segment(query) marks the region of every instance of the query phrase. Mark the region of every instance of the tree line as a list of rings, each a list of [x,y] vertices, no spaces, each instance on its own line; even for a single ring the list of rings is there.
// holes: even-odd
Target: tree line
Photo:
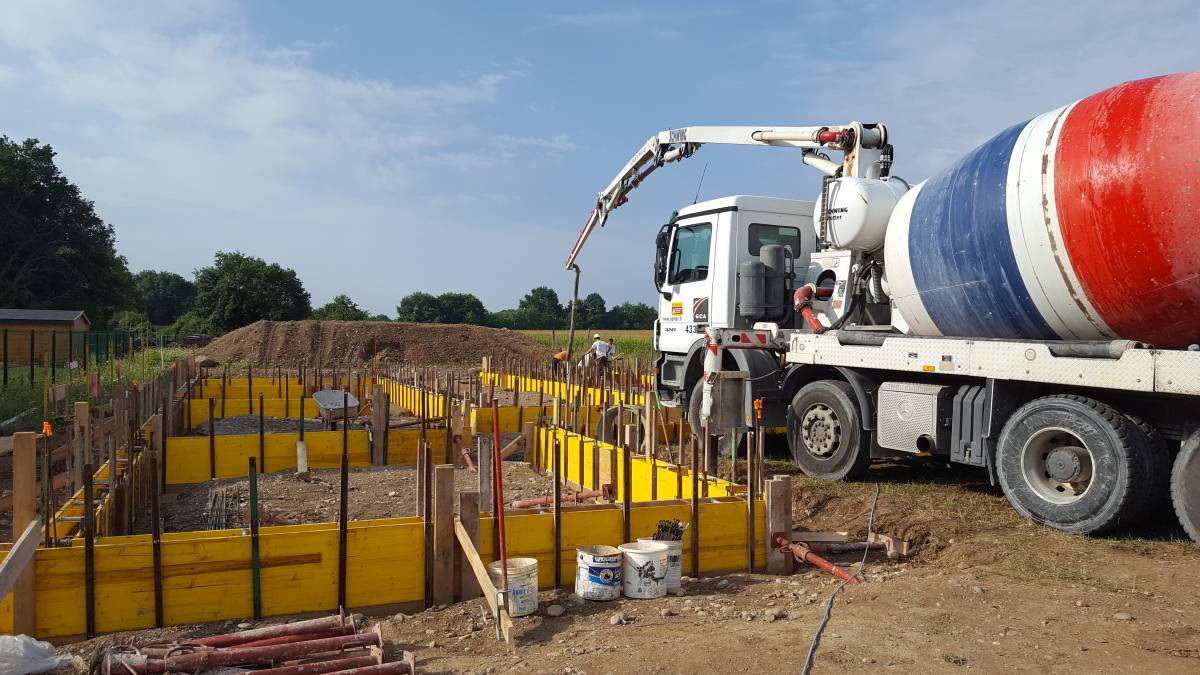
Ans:
[[[20,143],[0,135],[0,307],[27,309],[50,308],[84,309],[95,329],[116,328],[139,331],[155,328],[177,335],[199,333],[218,334],[261,320],[390,320],[389,316],[367,312],[344,293],[314,310],[310,295],[294,270],[237,252],[217,251],[212,265],[196,269],[192,281],[174,272],[147,270],[132,274],[125,258],[116,251],[115,229],[98,217],[93,204],[57,168],[52,147],[30,138]],[[537,287],[524,296],[515,308],[490,313],[473,294],[412,292],[399,301],[396,320],[421,323],[467,323],[515,329],[565,328],[570,310],[550,287]],[[650,328],[656,311],[644,303],[623,303],[608,309],[601,295],[593,292],[579,301],[576,324],[585,328]]]

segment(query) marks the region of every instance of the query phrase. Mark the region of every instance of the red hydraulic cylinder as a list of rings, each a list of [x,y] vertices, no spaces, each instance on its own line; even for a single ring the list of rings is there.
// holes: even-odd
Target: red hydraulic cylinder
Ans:
[[[847,570],[813,553],[809,547],[802,543],[792,543],[784,533],[775,533],[772,540],[776,548],[782,552],[792,554],[796,560],[808,563],[835,576],[836,577],[853,585],[860,585],[865,582],[859,577],[852,574]]]

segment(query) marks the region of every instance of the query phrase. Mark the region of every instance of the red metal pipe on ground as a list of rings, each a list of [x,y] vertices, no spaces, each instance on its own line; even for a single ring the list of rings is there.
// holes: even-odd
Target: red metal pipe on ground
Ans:
[[[307,655],[350,647],[369,646],[382,646],[382,640],[378,631],[354,635],[350,635],[285,644],[260,647],[235,647],[200,651],[188,654],[175,655],[161,660],[147,662],[145,673],[196,672],[219,666],[246,666],[266,664],[276,661],[294,659]]]
[[[354,634],[353,628],[349,626],[322,632],[280,636],[238,644],[236,647],[240,648],[266,646],[321,639]]]
[[[391,662],[381,664],[349,669],[341,671],[337,671],[338,675],[401,675],[410,674],[414,672],[412,665],[406,662]]]
[[[255,675],[319,675],[325,673],[341,672],[350,669],[379,664],[380,660],[379,656],[372,654],[365,654],[339,659],[289,665],[254,671]]]
[[[853,585],[860,585],[864,583],[862,579],[843,568],[813,553],[808,546],[802,543],[792,543],[784,533],[776,533],[772,540],[774,546],[781,552],[793,555],[796,560],[808,563],[835,576],[836,577]]]
[[[341,616],[326,617],[270,626],[190,640],[188,644],[202,645],[213,647],[222,647],[241,644],[246,642],[285,635],[295,635],[322,631],[354,624],[353,617],[345,618]]]

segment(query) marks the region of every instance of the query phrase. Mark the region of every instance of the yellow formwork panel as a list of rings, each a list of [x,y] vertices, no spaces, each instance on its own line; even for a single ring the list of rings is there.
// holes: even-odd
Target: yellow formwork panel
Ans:
[[[747,569],[747,503],[739,499],[706,499],[700,505],[700,572],[706,574]],[[560,554],[561,564],[561,581],[564,587],[571,587],[575,576],[577,547],[593,545],[620,546],[623,533],[623,511],[619,508],[564,512]],[[508,553],[510,558],[529,557],[538,559],[538,582],[540,590],[554,588],[553,561],[553,514],[545,513],[512,515],[505,518]],[[657,505],[638,504],[631,509],[631,540],[651,536],[660,520],[673,519],[691,523],[691,506],[683,502]],[[485,514],[480,520],[480,552],[485,564],[494,560],[493,520]],[[755,567],[764,565],[765,503],[761,500],[755,502],[756,544]],[[682,567],[684,574],[690,574],[692,561],[691,536],[689,532],[684,534]]]
[[[164,623],[174,625],[247,618],[252,614],[250,538],[237,529],[214,532],[166,534],[162,542]],[[260,539],[262,609],[265,617],[337,610],[337,566],[338,532],[335,523],[262,528]],[[350,608],[421,601],[424,594],[423,524],[414,517],[349,523],[347,541],[347,602]],[[148,628],[154,626],[153,548],[148,536],[101,538],[95,548],[96,630],[101,633]],[[86,631],[83,545],[37,551],[36,560],[38,638],[80,635]],[[11,594],[0,606],[0,632],[11,632]]]
[[[166,467],[168,484],[186,484],[204,482],[214,476],[210,463],[209,436],[187,436],[167,438]],[[248,458],[259,456],[259,435],[223,435],[215,437],[215,478],[246,476],[248,471]],[[306,432],[305,439],[310,468],[339,468],[342,449],[342,431]],[[298,433],[263,435],[263,473],[296,468],[295,447],[300,438]],[[351,467],[369,466],[368,431],[351,429],[347,434],[348,453]]]
[[[209,400],[215,401],[213,409],[217,419],[226,418],[250,414],[253,406],[253,414],[258,414],[260,402],[257,398],[253,400],[242,398],[225,398],[223,408],[221,398],[191,398],[187,404],[190,409],[190,422],[193,429],[209,421]],[[263,399],[261,403],[265,416],[298,418],[301,402],[299,397],[288,399]],[[303,404],[306,419],[319,418],[319,410],[314,400],[308,397]],[[184,417],[186,425],[188,418]]]
[[[540,466],[553,469],[554,440],[558,441],[561,450],[559,472],[562,477],[590,489],[597,489],[606,484],[615,485],[618,497],[624,494],[624,466],[619,449],[612,445],[562,429],[542,428],[538,436],[536,451]],[[632,497],[634,502],[671,499],[690,499],[692,492],[691,470],[662,460],[652,460],[637,454],[630,461],[633,476]],[[701,474],[699,483],[702,489],[707,485],[707,497],[719,497],[738,494],[741,487],[722,479]],[[657,492],[652,486],[657,481]]]

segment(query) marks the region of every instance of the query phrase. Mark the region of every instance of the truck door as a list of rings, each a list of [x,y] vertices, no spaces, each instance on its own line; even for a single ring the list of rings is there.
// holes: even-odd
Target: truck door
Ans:
[[[659,320],[659,351],[684,354],[696,340],[703,338],[703,331],[710,321],[709,307],[712,285],[710,270],[714,237],[714,223],[710,220],[699,220],[678,225],[675,229],[667,264],[667,277],[661,289]]]

